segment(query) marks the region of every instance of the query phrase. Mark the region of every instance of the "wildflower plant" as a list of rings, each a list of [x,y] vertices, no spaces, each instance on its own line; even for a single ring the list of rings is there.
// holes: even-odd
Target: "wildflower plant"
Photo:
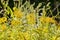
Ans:
[[[18,0],[18,3],[14,2],[14,7],[13,7],[13,10],[8,5],[9,0],[5,1],[4,0],[1,0],[1,3],[2,3],[4,10],[5,11],[4,14],[3,14],[4,16],[0,18],[0,40],[60,40],[60,36],[59,35],[60,35],[60,25],[58,25],[56,24],[57,23],[56,20],[54,18],[58,16],[60,17],[59,15],[60,14],[60,12],[58,11],[57,15],[56,16],[53,16],[53,14],[52,14],[52,10],[50,9],[51,7],[49,6],[50,4],[50,2],[47,5],[43,6],[43,8],[40,8],[42,6],[42,3],[39,3],[38,6],[36,8],[34,8],[35,3],[32,4],[30,4],[30,1],[27,1],[23,5],[22,2],[23,0]],[[42,15],[41,16],[39,16],[39,11],[41,11],[42,10]],[[51,14],[52,15],[52,17],[47,16],[47,14]],[[47,10],[49,10],[49,13],[47,13]],[[0,11],[0,13],[2,12]],[[8,16],[8,15],[10,15]],[[11,16],[9,17],[9,16]]]

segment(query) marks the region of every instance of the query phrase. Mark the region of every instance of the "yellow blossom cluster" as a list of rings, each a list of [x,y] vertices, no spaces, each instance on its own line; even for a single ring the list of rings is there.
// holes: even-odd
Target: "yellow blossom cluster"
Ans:
[[[3,23],[7,21],[7,18],[6,17],[2,17],[1,19],[0,17],[0,23]]]
[[[22,24],[22,22],[18,20],[12,20],[11,22],[11,26],[16,26],[20,24]]]
[[[13,10],[15,11],[13,12],[15,17],[20,18],[24,17],[23,16],[23,12],[19,9],[14,7]]]
[[[35,3],[32,4],[32,5],[30,5],[30,2],[27,1],[24,4],[22,4],[22,0],[20,0],[19,2],[21,1],[21,3],[19,4],[19,3],[16,3],[16,6],[14,5],[15,7],[13,7],[13,9],[12,9],[7,5],[8,3],[7,3],[3,1],[3,3],[1,2],[3,4],[3,7],[2,8],[4,8],[4,10],[7,10],[4,12],[5,14],[3,15],[4,17],[2,17],[0,18],[0,40],[60,40],[60,25],[56,25],[56,21],[52,17],[47,17],[46,14],[47,13],[47,9],[49,9],[50,11],[48,13],[50,13],[51,10],[49,8],[51,7],[45,7],[44,5],[43,8],[39,7],[40,6],[40,2],[39,5],[36,8],[34,8],[34,5]],[[41,16],[39,16],[39,11],[42,11],[42,15]],[[41,8],[40,10],[39,8]],[[0,13],[1,13],[1,10]],[[10,13],[8,14],[8,13]],[[14,2],[15,3],[15,2]],[[51,13],[52,14],[52,13]],[[58,23],[57,23],[58,24]],[[59,35],[59,36],[58,35]],[[58,36],[58,37],[57,37]]]
[[[56,22],[53,18],[47,17],[40,17],[40,21],[42,22],[49,23],[56,23]]]
[[[2,24],[1,27],[3,31],[7,28],[6,24]]]
[[[48,27],[44,27],[46,28],[43,28],[43,32],[45,32],[45,33],[49,32],[48,29]]]
[[[26,17],[29,25],[30,24],[35,24],[35,14],[33,13],[28,14]]]

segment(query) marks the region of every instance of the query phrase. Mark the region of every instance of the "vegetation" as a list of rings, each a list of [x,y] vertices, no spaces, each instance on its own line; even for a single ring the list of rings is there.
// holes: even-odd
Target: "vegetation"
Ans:
[[[3,17],[0,17],[0,40],[60,40],[60,23],[59,23],[55,20],[55,18],[60,18],[59,14],[60,14],[60,11],[58,11],[56,16],[53,16],[52,10],[51,11],[50,2],[47,5],[45,5],[41,9],[42,3],[39,3],[38,6],[36,8],[34,8],[34,5],[36,3],[30,4],[30,2],[29,1],[27,1],[24,4],[22,4],[22,0],[18,0],[18,3],[14,2],[14,7],[13,7],[13,10],[8,6],[8,0],[7,1],[1,0],[1,2],[3,6],[0,5],[0,8],[3,7],[3,11],[1,9],[0,14],[2,14],[3,11],[5,12],[3,13]],[[41,11],[42,10],[42,13],[40,13],[41,14],[41,16],[39,16],[39,11]],[[51,17],[50,17],[51,14]],[[57,8],[57,9],[59,9]],[[49,10],[49,11],[48,10]],[[47,11],[48,11],[48,12]],[[9,15],[9,16],[8,16]]]

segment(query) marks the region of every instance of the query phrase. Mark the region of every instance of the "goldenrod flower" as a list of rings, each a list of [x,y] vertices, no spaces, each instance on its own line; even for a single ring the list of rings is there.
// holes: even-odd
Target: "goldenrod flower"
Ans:
[[[23,16],[23,14],[21,10],[17,8],[14,8],[14,16],[18,18],[22,18]]]
[[[40,20],[41,22],[50,23],[55,23],[56,22],[53,18],[47,17],[41,17]]]
[[[28,24],[35,24],[35,17],[34,13],[31,13],[27,15],[27,18]]]
[[[0,23],[3,23],[7,21],[7,18],[6,17],[2,17],[1,19],[0,17]]]
[[[22,24],[22,22],[18,20],[12,20],[11,22],[11,26],[16,26],[20,24]]]
[[[2,22],[6,22],[7,20],[6,16],[5,18],[4,16],[2,19]]]
[[[5,30],[7,28],[5,24],[2,24],[1,28],[2,26],[2,30]]]
[[[41,22],[45,22],[45,17],[41,17],[40,20]]]
[[[47,22],[53,23],[57,22],[52,18],[48,17],[46,18]]]
[[[44,30],[42,31],[47,33],[48,31],[48,27],[44,27],[43,29]]]

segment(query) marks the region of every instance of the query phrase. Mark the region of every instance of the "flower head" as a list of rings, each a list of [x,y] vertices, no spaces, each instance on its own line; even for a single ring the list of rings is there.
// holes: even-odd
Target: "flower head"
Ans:
[[[55,23],[56,22],[53,18],[47,17],[41,17],[40,20],[41,22],[50,23]]]
[[[21,10],[17,8],[14,8],[14,12],[13,12],[15,17],[20,18],[24,17],[23,16],[23,14]]]
[[[18,20],[12,20],[11,22],[11,26],[16,26],[20,24],[22,24],[22,22]]]
[[[6,24],[2,24],[1,28],[2,26],[2,30],[5,30],[6,28]]]
[[[3,23],[7,21],[7,18],[6,17],[2,17],[1,19],[0,17],[0,23]]]
[[[27,18],[28,24],[35,24],[35,17],[34,13],[31,13],[27,15]]]

